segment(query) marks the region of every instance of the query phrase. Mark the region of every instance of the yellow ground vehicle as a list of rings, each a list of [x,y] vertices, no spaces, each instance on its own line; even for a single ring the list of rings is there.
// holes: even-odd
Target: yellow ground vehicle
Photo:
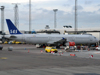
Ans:
[[[12,41],[12,44],[21,44],[21,42],[17,41]]]
[[[15,44],[21,44],[21,42],[16,41]]]
[[[48,45],[45,49],[45,52],[50,52],[51,54],[51,50],[52,51],[56,53],[59,51],[54,47],[48,47]]]
[[[6,42],[5,40],[4,44],[8,44],[7,40]]]
[[[16,41],[12,41],[12,44],[15,44]]]

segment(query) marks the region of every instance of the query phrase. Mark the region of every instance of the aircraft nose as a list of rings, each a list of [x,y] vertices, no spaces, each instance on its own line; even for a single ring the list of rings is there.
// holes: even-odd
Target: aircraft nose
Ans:
[[[98,38],[97,40],[96,38],[96,42],[99,42]]]

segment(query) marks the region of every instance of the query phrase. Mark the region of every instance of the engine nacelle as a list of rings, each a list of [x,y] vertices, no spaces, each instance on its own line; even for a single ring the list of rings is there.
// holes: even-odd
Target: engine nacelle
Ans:
[[[69,42],[65,44],[67,45],[65,46],[75,46],[75,42]]]

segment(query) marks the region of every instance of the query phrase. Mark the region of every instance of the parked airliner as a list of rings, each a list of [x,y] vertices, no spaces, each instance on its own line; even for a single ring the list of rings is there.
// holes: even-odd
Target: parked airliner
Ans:
[[[39,44],[44,45],[42,44],[50,45],[54,45],[58,47],[62,44],[62,45],[66,45],[73,46],[76,44],[87,44],[88,45],[97,43],[99,40],[95,37],[91,35],[79,35],[75,34],[71,35],[57,34],[44,34],[46,35],[38,34],[22,34],[15,26],[11,21],[10,19],[6,19],[7,24],[10,35],[4,35],[5,38],[18,41],[29,43],[35,44]]]

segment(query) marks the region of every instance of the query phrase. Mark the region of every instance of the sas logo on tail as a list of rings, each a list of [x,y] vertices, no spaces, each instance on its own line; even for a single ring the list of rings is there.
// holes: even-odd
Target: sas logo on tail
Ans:
[[[10,33],[17,33],[17,30],[10,30]]]

